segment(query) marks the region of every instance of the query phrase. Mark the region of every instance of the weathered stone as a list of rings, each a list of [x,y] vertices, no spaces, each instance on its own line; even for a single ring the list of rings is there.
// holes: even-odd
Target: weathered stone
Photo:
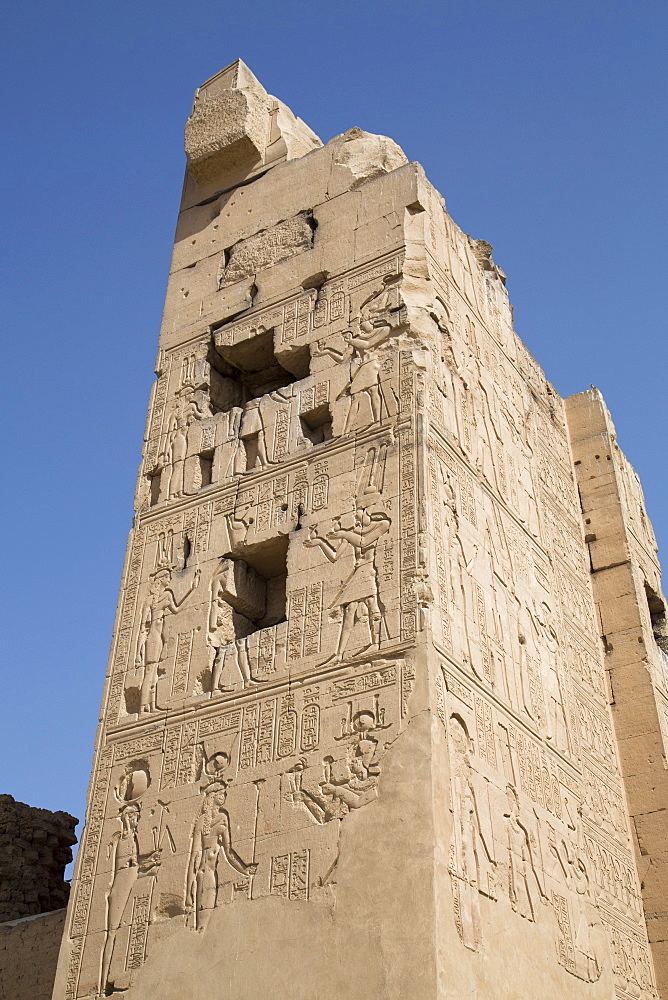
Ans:
[[[77,842],[74,832],[78,820],[63,811],[52,812],[15,801],[11,795],[0,794],[0,922],[11,920],[61,908],[68,903],[69,885],[64,879],[65,866],[72,860],[71,846]]]
[[[124,994],[128,1000],[299,1000],[553,997],[590,1000],[657,997],[651,954],[663,984],[666,785],[660,643],[668,644],[652,537],[634,478],[614,442],[598,395],[562,400],[514,332],[504,277],[486,241],[470,239],[447,215],[443,200],[391,139],[352,129],[323,146],[237,62],[200,88],[187,130],[188,169],[161,331],[160,347],[88,804],[53,1000]]]
[[[243,279],[313,247],[313,237],[315,225],[310,217],[303,213],[239,242],[231,247],[224,259],[219,281],[221,287]]]

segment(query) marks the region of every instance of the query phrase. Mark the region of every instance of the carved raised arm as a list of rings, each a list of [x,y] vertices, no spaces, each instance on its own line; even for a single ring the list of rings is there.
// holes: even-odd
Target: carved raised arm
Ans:
[[[317,534],[312,526],[310,526],[306,537],[303,544],[308,547],[319,546],[330,562],[335,562],[339,555],[340,549],[336,548],[325,538]]]

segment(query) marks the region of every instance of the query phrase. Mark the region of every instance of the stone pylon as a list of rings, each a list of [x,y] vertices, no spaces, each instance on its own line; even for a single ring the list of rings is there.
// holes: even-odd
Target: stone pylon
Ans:
[[[654,998],[656,989],[637,863],[653,868],[653,915],[660,915],[661,835],[649,822],[639,842],[638,820],[667,805],[659,701],[666,693],[660,647],[640,659],[631,639],[601,644],[600,609],[613,591],[593,595],[588,548],[594,530],[583,523],[564,403],[514,332],[504,278],[486,242],[467,237],[448,216],[442,198],[392,140],[354,128],[324,144],[238,61],[199,88],[185,132],[188,162],[130,535],[89,796],[54,1000],[117,995],[133,1000],[507,1000]],[[653,811],[626,804],[624,781],[633,778],[633,745],[619,753],[606,670],[609,644],[630,693],[633,669],[646,698],[657,788]],[[598,397],[571,401],[585,453]],[[608,491],[605,525],[628,531],[620,492]],[[648,609],[635,602],[647,645],[655,642]],[[654,620],[663,608],[657,570],[651,565]],[[657,969],[661,955],[660,928],[653,936]]]

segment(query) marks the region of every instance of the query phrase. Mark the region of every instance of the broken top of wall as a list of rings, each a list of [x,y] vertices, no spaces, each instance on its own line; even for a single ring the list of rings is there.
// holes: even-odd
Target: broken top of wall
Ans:
[[[322,145],[317,135],[282,102],[269,94],[242,60],[238,59],[205,82],[196,92],[191,114],[186,125],[185,142],[189,179],[196,189],[193,193],[193,202],[199,202],[215,191],[225,190],[279,163],[301,156]]]

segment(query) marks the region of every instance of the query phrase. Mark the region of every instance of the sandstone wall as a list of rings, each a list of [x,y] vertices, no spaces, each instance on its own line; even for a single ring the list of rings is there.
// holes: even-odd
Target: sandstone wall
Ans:
[[[237,62],[200,88],[186,133],[188,169],[177,229],[137,490],[82,839],[53,1000],[124,994],[128,1000],[462,1000],[544,1000],[654,1000],[657,996],[583,528],[563,401],[514,332],[504,276],[485,241],[469,238],[449,217],[442,198],[392,141],[354,128],[323,145]]]
[[[0,924],[0,1000],[51,1000],[59,950],[65,924],[66,909],[61,909]]]
[[[611,704],[642,890],[644,911],[661,995],[668,996],[668,631],[655,536],[645,506],[640,480],[618,445],[614,425],[599,391],[595,388],[567,399],[567,412],[601,634],[603,638]]]

